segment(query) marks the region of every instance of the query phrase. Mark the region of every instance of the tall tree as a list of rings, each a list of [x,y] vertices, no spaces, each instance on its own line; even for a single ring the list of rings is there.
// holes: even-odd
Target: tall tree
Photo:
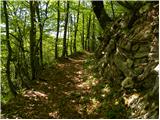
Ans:
[[[104,8],[104,6],[103,1],[92,1],[92,4],[93,10],[99,22],[101,27],[103,28],[101,29],[105,29],[108,21],[109,23],[111,20],[111,19],[106,12]]]
[[[82,32],[81,39],[83,51],[85,49],[84,44],[84,21],[85,23],[84,18],[84,12],[82,15]]]
[[[87,50],[90,51],[90,31],[91,19],[91,13],[90,11],[89,18],[87,28],[87,38],[86,39],[87,43],[88,47],[87,45]]]
[[[49,1],[47,1],[45,7],[46,7],[45,10],[45,16],[44,20],[42,20],[43,18],[40,14],[40,8],[39,8],[41,3],[37,1],[36,4],[36,11],[38,19],[39,30],[40,34],[38,43],[40,47],[39,49],[40,51],[40,62],[42,66],[43,64],[43,49],[42,44],[43,40],[42,42],[43,36],[43,30],[45,22],[46,21],[48,17],[47,18],[48,8]],[[38,49],[38,46],[37,47]],[[37,50],[36,51],[37,53]]]
[[[91,51],[94,52],[96,43],[95,38],[95,16],[93,14],[92,27],[92,33],[91,46]]]
[[[10,71],[10,65],[12,53],[10,42],[9,37],[9,26],[8,15],[7,6],[7,2],[5,1],[3,1],[4,11],[5,16],[6,28],[6,36],[7,46],[8,52],[7,61],[6,70],[7,78],[9,86],[10,89],[13,95],[17,95],[17,93],[15,87],[12,82],[11,80]]]
[[[62,57],[65,57],[67,52],[67,45],[66,47],[67,39],[66,41],[67,29],[68,20],[69,8],[69,1],[67,1],[67,8],[65,20],[64,32],[63,43],[63,48]]]
[[[73,29],[73,24],[72,15],[70,13],[70,24],[71,24],[70,28],[71,26],[70,31],[70,36],[71,34],[70,43],[70,52],[72,55],[72,45],[73,33],[72,35]]]
[[[74,54],[76,53],[76,48],[77,50],[76,45],[76,40],[78,28],[79,14],[80,4],[80,0],[79,1],[78,6],[77,17],[77,21],[75,25],[75,29],[74,38],[74,42],[73,46]]]
[[[57,8],[57,31],[55,45],[55,59],[59,58],[58,57],[58,45],[57,47],[58,43],[59,32],[59,28],[60,16],[60,9],[59,11],[60,7],[60,1],[58,0],[57,3],[58,7]]]
[[[66,35],[68,35],[67,40],[68,38],[67,43],[67,51],[66,55],[68,56],[68,52],[70,40],[70,24],[68,23],[68,30],[67,28],[68,32],[67,30],[68,34]],[[70,17],[69,15],[68,17],[68,21],[69,21]]]
[[[32,80],[34,80],[36,76],[36,68],[35,70],[36,64],[36,47],[35,49],[36,43],[36,26],[35,21],[36,23],[36,17],[35,19],[36,15],[35,17],[36,7],[36,1],[30,1],[30,17],[31,15],[30,20],[31,24],[30,35],[30,58],[31,66]]]
[[[15,79],[20,79],[22,84],[21,84],[22,86],[19,85],[19,87],[24,87],[29,88],[29,86],[27,82],[27,80],[29,81],[30,79],[28,67],[29,68],[27,61],[29,61],[28,60],[26,56],[25,44],[26,28],[27,25],[26,24],[27,18],[26,13],[27,15],[27,11],[23,11],[24,6],[14,6],[17,4],[9,4],[13,9],[14,10],[10,12],[10,18],[12,21],[12,23],[10,29],[12,29],[14,30],[9,33],[13,38],[15,38],[16,41],[14,41],[15,43],[16,48],[14,50],[13,48],[14,53],[12,57],[14,58],[13,63],[15,67]],[[19,11],[16,10],[19,9]],[[23,20],[23,24],[22,22]],[[17,27],[14,27],[15,26]]]

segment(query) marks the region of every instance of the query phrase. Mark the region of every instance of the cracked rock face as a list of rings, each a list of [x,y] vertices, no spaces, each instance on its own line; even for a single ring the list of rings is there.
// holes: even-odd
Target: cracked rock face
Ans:
[[[158,93],[159,86],[157,86],[158,77],[158,73],[154,70],[158,63],[159,50],[158,39],[158,20],[159,22],[158,15],[158,5],[154,3],[149,9],[145,11],[146,16],[142,15],[136,20],[131,29],[127,29],[124,24],[127,23],[125,19],[121,18],[121,21],[118,23],[115,22],[111,28],[108,28],[106,34],[102,38],[99,48],[96,53],[97,59],[99,62],[97,66],[99,73],[103,76],[104,80],[109,81],[113,84],[120,86],[124,88],[130,88],[141,89],[140,93],[141,92],[146,91],[146,98],[142,99],[143,102],[139,102],[139,104],[145,102],[146,104],[149,103],[147,99],[154,96],[157,100],[151,102],[156,105],[153,107],[148,107],[148,111],[152,110],[157,111],[157,107]],[[145,112],[134,118],[153,118],[158,116],[158,113],[156,111],[154,116],[149,113]],[[119,27],[115,28],[117,29],[113,29],[115,24]],[[120,23],[123,22],[123,24]]]

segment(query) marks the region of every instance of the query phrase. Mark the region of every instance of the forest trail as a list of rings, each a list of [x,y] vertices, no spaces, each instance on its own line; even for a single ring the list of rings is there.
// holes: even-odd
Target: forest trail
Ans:
[[[94,110],[99,104],[100,103],[94,100],[96,99],[91,99],[90,92],[91,94],[91,86],[96,84],[97,80],[93,78],[92,73],[89,73],[83,66],[86,59],[89,55],[89,53],[87,54],[82,54],[82,53],[77,56],[71,56],[70,58],[64,59],[59,59],[59,61],[56,66],[51,66],[43,71],[40,76],[39,80],[35,80],[37,81],[31,85],[33,89],[27,90],[24,91],[22,95],[18,96],[14,99],[13,99],[6,105],[2,105],[2,115],[3,115],[8,118],[33,118],[31,119],[40,118],[46,118],[44,119],[51,118],[90,118],[89,112],[91,114]],[[94,115],[90,115],[92,116],[91,118],[94,118]],[[98,116],[95,115],[96,119]],[[92,80],[92,84],[91,82],[90,80]]]

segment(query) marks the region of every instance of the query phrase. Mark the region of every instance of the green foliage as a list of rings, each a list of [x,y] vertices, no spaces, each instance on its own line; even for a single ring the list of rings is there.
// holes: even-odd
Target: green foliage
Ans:
[[[24,80],[27,84],[31,84],[31,76],[30,45],[30,33],[31,27],[29,1],[7,1],[7,8],[9,15],[9,23],[10,41],[12,52],[10,70],[11,68],[11,79],[16,88],[19,92],[23,91],[24,87]],[[42,45],[43,51],[43,66],[37,67],[39,73],[45,65],[56,64],[56,60],[54,60],[54,57],[56,33],[59,32],[58,45],[58,54],[60,58],[62,56],[64,27],[64,23],[66,11],[66,1],[60,1],[60,8],[57,4],[57,1],[53,1],[49,0],[48,9],[46,9],[46,5],[48,1],[40,1],[39,10],[42,23],[40,24],[44,24],[43,29]],[[90,42],[89,47],[93,40],[95,40],[95,46],[97,46],[99,42],[97,41],[97,37],[102,33],[101,28],[92,9],[91,1],[80,1],[80,10],[78,26],[76,41],[77,51],[86,51],[82,47],[82,34],[84,37],[84,43]],[[2,87],[2,103],[6,103],[10,99],[13,97],[10,92],[9,87],[6,76],[6,66],[7,56],[8,52],[6,48],[5,31],[5,21],[3,11],[3,7],[1,6],[2,10],[1,31],[1,59],[2,57],[1,64],[1,75],[2,83],[1,81]],[[70,1],[69,18],[68,30],[67,34],[68,50],[68,55],[70,55],[73,53],[73,44],[75,28],[77,20],[78,3],[79,1]],[[40,46],[39,41],[40,31],[38,19],[36,14],[35,22],[36,26],[36,46],[34,46],[38,52],[36,54],[38,57],[36,61],[36,65],[40,64],[40,57],[39,52]],[[95,62],[93,55],[87,59],[84,65],[83,64],[84,69],[92,69]],[[122,13],[125,10],[115,2],[113,2],[115,11],[116,17]],[[110,6],[110,2],[105,2],[105,7],[108,14],[112,17],[112,10]],[[56,31],[57,29],[57,9],[61,10],[60,11],[60,31]],[[87,29],[89,17],[88,14],[91,14],[90,36],[87,36]],[[105,84],[99,84],[96,89],[103,89],[105,86]],[[92,83],[92,79],[86,78],[86,82],[90,84]],[[87,96],[84,100],[90,100]],[[107,113],[113,116],[115,115],[112,113]],[[72,40],[72,48],[70,45]],[[83,14],[84,16],[84,22],[83,19]],[[93,22],[93,17],[95,19]],[[16,76],[16,71],[18,72]],[[79,96],[78,94],[74,96]],[[90,51],[93,52],[95,51]]]

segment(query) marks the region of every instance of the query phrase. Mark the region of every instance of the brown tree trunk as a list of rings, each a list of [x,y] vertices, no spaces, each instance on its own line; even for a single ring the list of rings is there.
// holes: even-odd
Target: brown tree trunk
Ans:
[[[59,26],[60,16],[60,12],[59,8],[60,4],[60,1],[58,0],[57,2],[58,6],[57,11],[57,31],[55,45],[55,59],[59,58],[58,57],[58,47],[57,44],[58,46],[58,42],[59,30]]]
[[[11,91],[14,96],[18,94],[17,93],[15,87],[12,82],[11,80],[10,71],[10,65],[12,53],[11,47],[9,39],[9,28],[8,15],[7,6],[7,2],[5,1],[3,1],[4,9],[5,16],[6,28],[6,35],[7,47],[8,51],[7,60],[6,70],[7,78],[9,86],[9,87]]]
[[[72,55],[72,45],[73,33],[72,35],[73,30],[73,26],[69,26],[71,27],[70,34],[71,34],[70,45],[70,52]],[[70,15],[70,19],[71,25],[73,24],[72,17],[72,15]]]
[[[95,16],[93,16],[92,31],[92,38],[91,42],[92,40],[91,45],[91,51],[94,52],[95,50],[95,43],[96,45],[95,36]]]
[[[93,10],[99,22],[101,27],[104,29],[106,28],[107,22],[110,22],[111,20],[111,19],[106,12],[104,8],[103,1],[92,1],[92,4]]]
[[[36,21],[35,14],[36,6],[35,1],[30,1],[30,15],[31,15],[30,19],[31,23],[30,38],[30,58],[31,66],[32,80],[34,80],[36,76],[36,68],[35,70],[36,64],[35,66],[36,60],[35,62],[36,56],[36,50],[35,52],[36,48],[35,50],[36,42],[36,30],[35,19]]]
[[[43,55],[42,50],[43,52],[42,48],[42,44],[43,32],[43,27],[40,15],[39,10],[39,2],[35,2],[37,3],[36,6],[36,11],[38,19],[39,27],[40,36],[39,36],[40,50],[40,62],[42,66],[43,64]],[[37,45],[37,47],[38,47],[38,46]],[[38,61],[37,60],[37,62],[38,62]]]
[[[86,41],[88,42],[87,45],[87,50],[90,51],[90,30],[91,18],[91,13],[90,13],[88,22],[88,26],[86,27],[88,27],[87,32],[87,36]]]
[[[82,23],[82,34],[81,39],[83,51],[85,49],[84,44],[84,12],[82,15],[82,20],[83,18]]]
[[[80,0],[79,1],[78,8],[77,17],[77,21],[75,27],[74,42],[73,45],[74,54],[76,54],[76,49],[77,51],[76,44],[76,39],[78,28],[79,15],[79,10],[80,4]]]
[[[67,39],[66,41],[67,29],[68,20],[69,8],[69,1],[67,1],[67,11],[65,20],[64,33],[63,44],[63,48],[62,57],[65,57],[67,52],[67,45],[66,47]]]

